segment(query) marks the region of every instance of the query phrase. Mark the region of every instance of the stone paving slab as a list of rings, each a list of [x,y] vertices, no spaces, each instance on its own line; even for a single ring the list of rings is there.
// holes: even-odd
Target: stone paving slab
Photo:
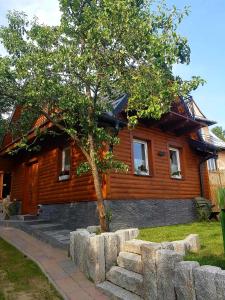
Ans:
[[[2,238],[14,246],[38,264],[41,269],[65,300],[109,300],[109,298],[101,293],[92,282],[88,281],[69,258],[67,258],[67,252],[61,249],[55,248],[18,229],[9,227],[0,227],[0,237]]]

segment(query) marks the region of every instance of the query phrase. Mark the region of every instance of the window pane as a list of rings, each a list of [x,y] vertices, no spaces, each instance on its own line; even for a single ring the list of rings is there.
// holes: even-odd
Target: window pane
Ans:
[[[133,144],[134,159],[134,163],[135,173],[138,174],[148,174],[148,169],[146,153],[147,155],[147,144],[143,142],[138,142],[134,141]]]
[[[62,170],[65,171],[69,171],[70,169],[70,148],[67,148],[63,150],[62,155]]]
[[[178,150],[176,150],[170,149],[170,159],[171,175],[173,177],[181,177],[180,170],[179,154]]]

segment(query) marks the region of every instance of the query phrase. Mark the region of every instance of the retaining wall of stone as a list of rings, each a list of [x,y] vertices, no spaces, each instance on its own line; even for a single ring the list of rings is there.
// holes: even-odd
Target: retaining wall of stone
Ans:
[[[105,281],[106,274],[112,266],[116,265],[119,252],[124,251],[132,252],[132,247],[139,247],[141,256],[142,264],[143,285],[139,293],[144,300],[225,300],[225,272],[218,267],[208,266],[200,266],[198,262],[192,261],[184,261],[182,257],[189,251],[197,253],[200,249],[200,244],[198,235],[191,234],[184,240],[171,242],[157,243],[134,240],[138,235],[138,229],[130,229],[96,235],[95,233],[99,228],[95,226],[91,226],[86,229],[79,229],[70,233],[70,251],[71,257],[80,269],[86,276],[97,284]],[[137,265],[137,270],[141,267]]]
[[[110,225],[111,230],[114,231],[120,229],[138,227],[137,228],[169,225],[183,223],[190,223],[197,219],[196,210],[194,203],[194,200],[182,199],[152,199],[144,200],[138,199],[140,200],[117,200],[113,201],[109,200],[104,200],[106,208],[110,210],[112,214],[112,221]],[[74,230],[81,227],[85,227],[99,224],[97,209],[95,201],[86,201],[84,202],[79,202],[59,204],[42,204],[41,209],[40,218],[59,222],[66,225],[64,227]]]

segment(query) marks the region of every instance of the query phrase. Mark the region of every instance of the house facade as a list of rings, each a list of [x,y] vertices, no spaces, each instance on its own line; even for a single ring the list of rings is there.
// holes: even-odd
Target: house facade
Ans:
[[[107,212],[111,217],[111,228],[120,228],[137,226],[141,227],[192,222],[196,217],[193,199],[201,195],[210,198],[210,192],[207,168],[207,160],[214,157],[214,153],[203,144],[198,135],[199,130],[208,126],[210,121],[204,117],[200,120],[196,119],[190,108],[190,103],[183,99],[178,99],[172,106],[170,111],[159,120],[141,120],[135,129],[131,130],[122,125],[119,131],[120,144],[113,149],[115,156],[127,164],[129,168],[128,173],[111,173],[103,176],[102,187]],[[84,159],[78,147],[72,146],[65,136],[59,135],[55,136],[48,136],[40,143],[41,149],[37,153],[21,151],[11,157],[7,152],[14,147],[16,141],[8,136],[4,138],[0,154],[0,197],[10,193],[11,200],[16,199],[22,201],[22,214],[37,214],[39,206],[40,218],[46,218],[63,222],[72,229],[97,224],[98,220],[96,206],[96,199],[92,176],[88,174],[80,176],[76,176],[76,167]],[[108,119],[112,127],[112,119],[125,118],[123,112],[128,98],[123,96],[115,102],[114,110]],[[42,116],[33,126],[29,134],[31,140],[35,135],[34,127],[52,127]],[[19,117],[19,112],[15,111],[13,119]]]

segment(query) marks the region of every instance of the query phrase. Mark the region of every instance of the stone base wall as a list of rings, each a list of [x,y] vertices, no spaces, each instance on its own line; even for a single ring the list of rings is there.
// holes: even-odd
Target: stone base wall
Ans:
[[[112,214],[111,230],[116,230],[126,228],[139,227],[137,228],[148,227],[170,225],[182,223],[187,223],[195,221],[197,217],[193,200],[178,200],[180,199],[172,200],[157,200],[152,199],[148,200],[116,200],[112,201],[106,200],[105,203],[107,209],[109,209]],[[72,230],[98,224],[98,217],[96,205],[96,202],[92,201],[88,201],[86,202],[77,202],[66,204],[54,204],[42,205],[40,216],[41,218],[45,218],[63,223]]]

